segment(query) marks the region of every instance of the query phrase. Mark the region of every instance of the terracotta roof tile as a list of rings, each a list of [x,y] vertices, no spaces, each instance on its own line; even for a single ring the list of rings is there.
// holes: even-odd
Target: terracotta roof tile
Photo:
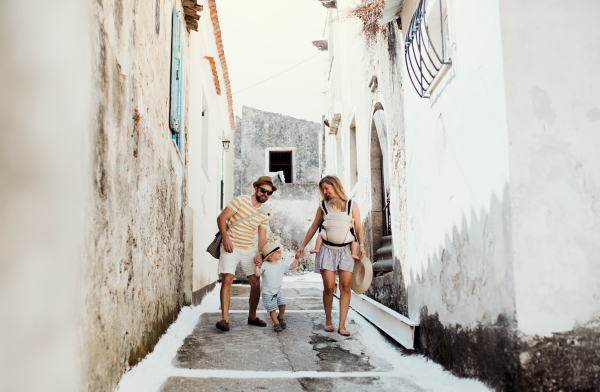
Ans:
[[[208,3],[210,11],[210,15],[212,23],[220,61],[223,72],[224,82],[228,104],[228,108],[230,117],[230,125],[232,130],[235,130],[235,123],[233,111],[233,103],[230,85],[229,75],[224,52],[223,44],[220,27],[218,19],[215,0],[208,0]],[[215,79],[215,84],[217,86],[217,93],[220,94],[220,87],[218,81],[218,77],[216,73],[216,68],[214,65],[214,58],[211,62],[211,66],[213,66],[213,72]]]

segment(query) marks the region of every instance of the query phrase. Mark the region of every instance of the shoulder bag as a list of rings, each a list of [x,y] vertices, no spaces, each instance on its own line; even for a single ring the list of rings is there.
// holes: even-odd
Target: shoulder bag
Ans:
[[[222,236],[219,230],[215,236],[214,240],[211,243],[206,250],[210,254],[215,258],[218,259],[220,258],[220,248],[222,240]],[[252,214],[245,218],[241,219],[237,221],[233,221],[228,227],[234,227],[256,216],[264,211],[264,205],[261,209]]]

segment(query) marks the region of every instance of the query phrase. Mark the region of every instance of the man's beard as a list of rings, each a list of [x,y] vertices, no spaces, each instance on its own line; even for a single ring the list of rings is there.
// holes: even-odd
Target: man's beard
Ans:
[[[261,203],[265,203],[267,201],[267,197],[262,195],[259,195],[257,198],[257,200]]]

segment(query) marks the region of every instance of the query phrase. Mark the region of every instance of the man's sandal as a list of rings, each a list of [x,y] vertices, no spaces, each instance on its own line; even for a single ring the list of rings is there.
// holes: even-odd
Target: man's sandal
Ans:
[[[337,331],[340,335],[345,336],[350,336],[350,332],[344,329],[338,329]]]
[[[280,318],[278,318],[278,320],[280,324],[282,329],[286,329],[287,327],[287,325],[284,319]]]
[[[332,325],[326,325],[324,328],[325,331],[328,332],[334,332],[334,326]]]
[[[280,324],[276,324],[275,326],[274,324],[274,331],[277,332],[282,332],[283,329],[281,325]]]
[[[249,317],[248,320],[248,324],[251,325],[262,327],[266,327],[267,325],[267,323],[261,320],[257,317],[253,320],[252,321]]]

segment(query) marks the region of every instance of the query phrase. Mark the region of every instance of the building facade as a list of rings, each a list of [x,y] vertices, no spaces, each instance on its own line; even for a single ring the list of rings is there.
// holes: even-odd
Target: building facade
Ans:
[[[92,32],[92,101],[90,139],[86,157],[89,165],[83,246],[81,297],[82,304],[81,331],[83,358],[83,381],[87,390],[112,390],[124,371],[134,365],[149,353],[185,304],[198,303],[217,280],[217,262],[205,250],[217,230],[216,219],[222,204],[231,198],[231,149],[227,153],[223,146],[234,128],[228,75],[214,1],[157,1],[143,4],[135,1],[94,2]]]
[[[254,193],[252,183],[261,176],[272,175],[278,189],[269,200],[270,225],[268,233],[269,241],[277,242],[284,246],[284,258],[288,263],[302,243],[318,207],[319,196],[318,183],[320,179],[319,170],[319,142],[322,129],[320,124],[291,117],[262,111],[244,106],[241,119],[237,118],[234,148],[234,196]],[[311,258],[305,255],[301,260],[299,266],[300,270],[312,268]]]
[[[368,254],[375,263],[376,277],[367,295],[420,323],[416,340],[419,351],[461,376],[478,377],[499,390],[592,390],[600,387],[597,375],[600,303],[596,297],[600,283],[598,206],[600,162],[595,152],[600,146],[598,133],[599,71],[592,67],[600,54],[587,50],[600,42],[600,29],[588,23],[600,15],[600,5],[590,1],[549,6],[546,2],[420,0],[386,1],[375,36],[368,20],[356,18],[358,7],[378,2],[338,1],[335,9],[330,3],[324,37],[326,44],[327,96],[324,174],[336,173],[361,207]]]

